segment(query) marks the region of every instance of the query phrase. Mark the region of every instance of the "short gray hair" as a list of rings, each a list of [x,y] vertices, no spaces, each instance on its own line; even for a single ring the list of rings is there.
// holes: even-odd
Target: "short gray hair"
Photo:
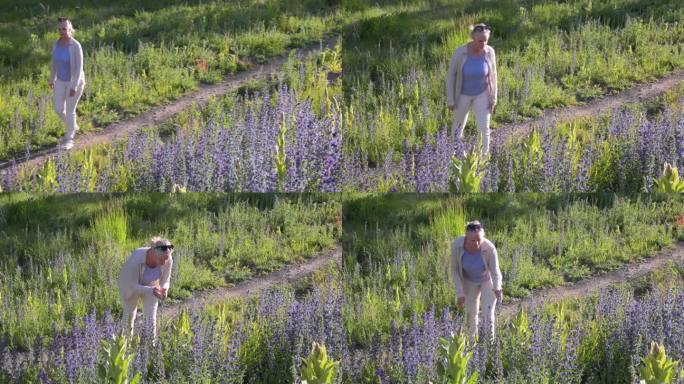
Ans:
[[[151,248],[162,245],[169,245],[171,244],[170,240],[167,239],[160,236],[155,236],[150,239],[150,243],[149,243]]]
[[[466,234],[469,232],[481,233],[484,237],[484,229],[481,223],[477,220],[473,220],[466,223],[465,230]]]
[[[473,25],[469,26],[470,34],[471,38],[472,37],[479,35],[485,35],[489,36],[491,32],[491,27],[484,23],[480,23]]]
[[[71,35],[74,31],[73,25],[70,19],[66,17],[59,17],[58,20],[58,25],[63,23],[67,26],[67,30]]]

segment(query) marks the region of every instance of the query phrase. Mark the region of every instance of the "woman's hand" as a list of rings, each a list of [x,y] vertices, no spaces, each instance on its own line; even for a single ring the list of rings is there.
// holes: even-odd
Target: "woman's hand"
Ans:
[[[154,289],[153,287],[153,294],[158,298],[161,300],[165,299],[166,297],[166,291],[168,291],[164,288],[159,287],[155,287]]]
[[[457,301],[457,305],[459,308],[463,308],[465,305],[465,297],[458,297]]]
[[[49,85],[50,89],[53,90],[54,90],[54,83],[50,82]]]
[[[489,102],[488,105],[488,110],[490,114],[493,114],[494,110],[494,104],[491,102]]]
[[[455,106],[453,105],[448,105],[449,112],[450,111],[452,111],[453,112],[455,108]]]
[[[494,291],[495,296],[500,303],[502,300],[502,290],[494,290]]]
[[[69,97],[74,97],[76,93],[74,89],[70,89],[69,93]]]

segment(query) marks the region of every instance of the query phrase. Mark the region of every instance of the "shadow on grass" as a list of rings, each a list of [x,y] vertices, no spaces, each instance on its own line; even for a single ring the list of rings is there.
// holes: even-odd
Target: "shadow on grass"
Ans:
[[[429,228],[450,208],[461,205],[466,220],[480,220],[486,228],[496,227],[498,231],[509,231],[518,221],[537,223],[536,216],[541,214],[558,213],[580,200],[599,209],[608,209],[614,205],[619,196],[611,193],[569,194],[524,193],[518,194],[496,193],[465,195],[431,194],[389,194],[365,196],[343,202],[343,265],[350,274],[358,263],[362,273],[370,273],[369,265],[390,262],[398,245],[394,243],[398,230],[404,238],[401,246],[409,246],[406,251],[419,253],[422,247],[439,239],[429,238],[437,234]],[[653,195],[644,196],[634,195],[628,197],[632,200],[644,198],[654,201],[671,199],[664,195],[661,199]],[[464,233],[464,228],[452,228],[451,233],[459,236]]]
[[[24,266],[28,259],[27,255],[37,241],[49,241],[60,236],[70,237],[77,250],[85,250],[90,244],[89,239],[80,239],[78,234],[92,225],[98,217],[108,214],[113,207],[121,207],[126,214],[127,220],[127,233],[132,237],[148,238],[155,235],[173,232],[178,223],[186,222],[204,212],[218,213],[237,203],[242,203],[262,211],[267,211],[273,209],[277,201],[285,201],[306,206],[311,206],[336,199],[336,195],[316,194],[286,194],[264,193],[237,194],[201,193],[173,194],[154,193],[134,194],[114,194],[83,193],[79,194],[62,194],[49,196],[14,194],[6,194],[0,197],[0,220],[3,228],[0,234],[0,255],[5,254],[17,257],[20,266]]]
[[[201,0],[180,1],[176,0],[127,0],[114,3],[102,0],[93,0],[87,5],[75,0],[57,1],[37,1],[31,0],[18,5],[0,5],[0,52],[0,74],[14,72],[14,76],[22,77],[35,73],[50,57],[50,52],[37,48],[32,41],[41,38],[47,33],[54,30],[56,39],[56,17],[66,16],[71,19],[76,30],[74,37],[81,42],[86,53],[104,46],[109,46],[126,53],[137,53],[141,43],[158,44],[162,42],[182,47],[201,37],[211,46],[224,43],[214,38],[210,40],[211,35],[222,36],[240,31],[247,32],[262,23],[267,29],[279,25],[284,15],[294,15],[302,17],[322,15],[334,9],[326,0],[313,0],[299,1],[277,0],[266,2],[254,1],[249,4],[218,3],[214,5]],[[78,34],[83,29],[91,29],[84,34]]]
[[[555,30],[571,30],[589,20],[596,20],[613,28],[623,27],[628,18],[662,18],[667,21],[676,21],[679,17],[676,12],[679,0],[641,0],[621,3],[584,1],[573,4],[570,9],[563,8],[555,2],[541,1],[489,0],[485,1],[455,0],[434,1],[422,9],[389,13],[376,17],[362,20],[345,28],[343,58],[345,73],[351,74],[343,79],[343,87],[347,97],[361,76],[367,76],[368,80],[375,82],[384,77],[398,78],[405,73],[388,73],[389,63],[399,62],[418,46],[423,48],[423,64],[432,65],[448,58],[434,56],[435,48],[444,44],[445,37],[459,25],[465,30],[473,16],[493,27],[490,45],[503,52],[524,48],[529,42]],[[408,69],[415,67],[414,62],[400,67]],[[385,5],[398,3],[387,1]]]

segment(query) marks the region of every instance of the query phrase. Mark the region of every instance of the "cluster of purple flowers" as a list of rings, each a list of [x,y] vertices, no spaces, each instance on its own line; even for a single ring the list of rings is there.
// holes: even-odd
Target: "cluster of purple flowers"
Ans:
[[[348,361],[349,367],[342,367],[344,372],[348,372],[348,377],[351,382],[361,382],[364,375],[371,375],[382,383],[399,382],[413,383],[426,382],[426,378],[433,377],[437,356],[437,349],[440,337],[447,337],[451,332],[461,329],[463,324],[463,318],[458,315],[454,316],[446,307],[438,317],[433,305],[419,319],[414,313],[410,325],[402,329],[398,327],[395,321],[392,322],[389,336],[377,334],[372,337],[369,348],[358,348],[350,350],[350,355]]]
[[[318,286],[301,298],[288,289],[275,289],[262,292],[257,305],[230,326],[209,315],[193,315],[190,336],[183,339],[174,323],[163,330],[156,345],[148,342],[134,343],[131,352],[136,354],[131,369],[141,373],[145,382],[156,382],[182,378],[194,382],[208,380],[229,383],[256,382],[276,382],[287,383],[298,380],[300,359],[308,354],[312,341],[325,344],[331,357],[341,362],[340,371],[344,382],[359,382],[368,378],[382,382],[416,383],[436,379],[437,349],[440,338],[463,329],[463,319],[459,313],[452,314],[447,307],[437,316],[434,306],[401,328],[393,321],[388,334],[375,333],[366,347],[349,345],[344,325],[344,299],[340,288],[331,281],[327,286]],[[534,310],[523,333],[510,322],[500,325],[494,339],[486,335],[467,348],[474,353],[468,364],[468,372],[479,372],[482,382],[510,381],[543,382],[551,378],[553,382],[576,383],[588,377],[590,382],[600,381],[611,375],[629,381],[635,378],[640,360],[647,352],[650,341],[662,342],[672,359],[684,359],[684,292],[673,288],[653,290],[642,297],[636,297],[629,290],[610,288],[599,293],[598,300],[585,303],[579,311],[585,320],[568,323],[564,316],[550,315],[541,308]],[[34,374],[44,383],[69,383],[86,382],[95,375],[100,356],[100,340],[112,338],[119,326],[108,312],[99,320],[94,312],[63,331],[56,330],[50,341],[36,340],[33,347],[23,351],[12,350],[5,338],[0,344],[0,377],[17,383]]]
[[[216,382],[231,383],[254,382],[277,382],[290,383],[298,373],[300,358],[308,355],[312,341],[323,343],[335,360],[343,360],[348,350],[342,322],[343,298],[340,288],[330,287],[317,287],[303,297],[296,297],[291,289],[262,291],[257,308],[229,326],[210,315],[195,315],[190,323],[189,337],[183,337],[176,323],[163,329],[156,344],[150,343],[149,334],[143,327],[135,327],[142,342],[133,341],[130,352],[136,354],[131,366],[132,373],[141,372],[144,382],[155,382],[183,378],[183,382]],[[50,341],[36,340],[33,347],[22,351],[10,347],[5,338],[0,345],[0,377],[17,383],[37,372],[43,383],[68,383],[91,382],[101,358],[101,340],[111,340],[120,330],[120,325],[108,311],[99,319],[94,312],[82,319],[75,319],[69,329],[62,331],[56,330]],[[291,376],[282,374],[291,371]]]
[[[582,310],[585,320],[570,324],[565,317],[546,313],[543,308],[536,308],[530,316],[525,337],[512,337],[519,332],[511,322],[502,324],[495,337],[483,337],[467,348],[474,353],[468,364],[468,373],[479,372],[481,382],[528,382],[533,383],[556,382],[568,383],[593,382],[632,382],[637,378],[640,361],[648,352],[650,341],[663,342],[669,358],[677,360],[684,356],[684,291],[656,289],[644,297],[637,298],[627,291],[617,288],[600,291],[597,302],[585,304]],[[447,308],[437,320],[432,307],[419,322],[414,316],[411,325],[400,331],[393,322],[389,335],[373,337],[371,348],[352,350],[352,382],[360,382],[365,375],[371,375],[382,383],[413,383],[439,380],[436,373],[438,337],[462,329],[463,319],[458,315],[453,320]]]
[[[638,116],[627,109],[613,111],[606,126],[593,125],[590,139],[585,141],[578,138],[576,132],[566,133],[556,124],[546,124],[522,139],[510,137],[514,132],[493,133],[490,148],[490,159],[483,169],[484,175],[480,188],[480,192],[495,192],[537,191],[546,192],[575,191],[650,191],[655,178],[659,177],[663,163],[667,162],[681,168],[684,164],[684,114],[668,110],[653,118]],[[355,156],[345,159],[345,175],[349,176],[348,184],[374,191],[381,185],[391,184],[391,190],[407,190],[419,192],[447,191],[449,179],[452,173],[449,168],[452,155],[462,159],[464,153],[477,144],[477,137],[467,137],[463,140],[450,138],[448,134],[449,127],[445,126],[433,135],[425,134],[421,144],[410,146],[405,140],[403,156],[398,160],[392,158],[392,152],[388,153],[384,163],[374,168],[368,168],[364,153],[357,151]],[[353,178],[366,177],[363,183]],[[368,180],[369,175],[374,179]]]
[[[98,191],[128,190],[137,191],[170,191],[176,185],[191,191],[236,191],[269,192],[336,191],[340,189],[343,134],[341,128],[339,111],[333,106],[319,114],[315,112],[310,100],[299,101],[295,92],[281,83],[274,101],[269,90],[239,99],[230,109],[205,121],[191,121],[188,128],[178,128],[172,137],[163,139],[157,131],[143,130],[128,138],[119,151],[114,151],[105,168],[99,170],[97,185]],[[61,155],[55,159],[59,192],[82,192],[87,186],[82,164],[73,156]],[[16,173],[9,170],[2,181],[4,190],[38,189],[36,175],[30,183],[21,182]],[[285,155],[286,171],[281,181],[276,171],[276,154],[279,150]],[[285,130],[285,140],[279,147],[278,140],[282,130]]]

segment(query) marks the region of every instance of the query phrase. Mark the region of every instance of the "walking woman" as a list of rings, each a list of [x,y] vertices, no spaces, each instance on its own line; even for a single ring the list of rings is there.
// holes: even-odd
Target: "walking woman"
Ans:
[[[58,18],[58,27],[60,36],[53,48],[49,84],[53,92],[54,110],[66,126],[66,133],[59,146],[61,149],[68,150],[72,148],[75,132],[79,129],[76,120],[76,107],[85,87],[85,77],[83,69],[83,53],[80,43],[72,37],[73,27],[71,21],[67,18]]]
[[[170,278],[173,261],[171,255],[174,248],[169,240],[159,237],[153,237],[150,242],[150,246],[136,249],[123,265],[118,281],[118,285],[123,306],[122,327],[126,336],[132,336],[137,310],[138,299],[142,300],[145,326],[152,331],[153,340],[156,340],[156,316],[159,300],[163,300],[167,297],[170,284]]]
[[[472,221],[466,224],[465,235],[453,240],[451,251],[451,265],[459,307],[465,306],[467,331],[472,340],[478,334],[478,315],[481,306],[485,323],[493,338],[495,330],[495,323],[494,318],[496,301],[502,301],[502,276],[500,271],[497,251],[494,245],[484,237],[484,229],[479,221]]]
[[[464,129],[470,108],[474,109],[476,124],[482,138],[482,153],[485,157],[489,153],[490,131],[490,118],[497,101],[497,73],[495,51],[491,46],[487,45],[490,35],[491,28],[485,24],[478,24],[473,27],[470,35],[471,41],[457,48],[450,61],[448,72],[446,77],[447,89],[448,109],[454,113],[453,118],[452,133],[455,137],[462,138]]]

